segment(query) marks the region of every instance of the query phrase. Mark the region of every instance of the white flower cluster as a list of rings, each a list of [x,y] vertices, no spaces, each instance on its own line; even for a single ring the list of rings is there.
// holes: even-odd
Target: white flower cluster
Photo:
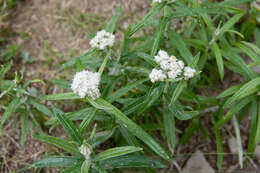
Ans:
[[[187,80],[193,77],[196,71],[193,69],[189,67],[184,67],[184,63],[182,60],[178,60],[175,56],[169,56],[167,52],[162,50],[161,49],[155,57],[155,61],[160,65],[161,69],[161,70],[156,69],[154,68],[150,74],[149,77],[152,82],[161,81],[165,80],[167,77],[167,75],[169,79],[174,79],[179,80],[183,79],[181,76],[182,73],[183,75],[185,80]]]
[[[167,77],[162,70],[158,70],[154,68],[150,74],[149,73],[149,77],[153,83],[157,81],[162,81],[167,78]]]
[[[93,99],[99,98],[101,94],[98,88],[100,81],[100,77],[99,73],[85,70],[84,71],[78,72],[75,74],[71,87],[74,93],[78,94],[81,98],[83,98],[87,95]]]
[[[156,2],[160,3],[164,0],[153,0],[153,3],[157,3]]]
[[[89,147],[87,146],[89,145],[83,144],[79,147],[79,149],[80,153],[85,156],[86,160],[87,159],[90,157],[91,152],[91,148]]]
[[[96,35],[90,42],[91,47],[96,48],[103,50],[108,46],[108,47],[112,47],[114,43],[115,37],[114,35],[110,33],[105,31],[106,30],[102,30],[98,32],[97,33]]]

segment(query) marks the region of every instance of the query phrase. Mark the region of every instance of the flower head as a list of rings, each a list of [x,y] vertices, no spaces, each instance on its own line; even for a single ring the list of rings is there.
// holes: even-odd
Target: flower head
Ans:
[[[110,33],[105,31],[106,30],[102,30],[98,32],[97,33],[96,35],[90,42],[91,47],[96,48],[103,50],[108,46],[108,47],[112,47],[114,43],[115,37],[114,35]]]
[[[83,98],[87,95],[93,99],[100,97],[100,92],[98,88],[100,81],[100,77],[99,73],[85,70],[84,71],[78,72],[75,74],[71,87],[74,93],[78,94],[81,98]]]
[[[157,81],[163,81],[167,77],[162,70],[158,70],[154,68],[150,74],[149,73],[149,77],[152,82],[153,83]]]
[[[193,69],[189,67],[185,67],[184,63],[183,61],[178,59],[174,56],[169,56],[167,52],[162,50],[161,49],[155,57],[154,55],[155,60],[160,67],[161,68],[160,70],[154,69],[152,71],[149,76],[151,80],[154,84],[155,81],[162,81],[167,78],[172,79],[173,79],[176,81],[182,80],[183,79],[187,80],[193,77],[196,71]],[[166,75],[167,73],[167,77]]]
[[[79,152],[84,156],[85,156],[85,157],[87,160],[90,156],[92,151],[91,146],[89,146],[86,144],[82,144],[79,148]]]
[[[157,3],[156,2],[160,3],[164,0],[153,0],[153,3]]]
[[[190,67],[185,67],[184,69],[184,73],[183,73],[185,81],[186,80],[187,80],[193,77],[194,77],[196,70]]]

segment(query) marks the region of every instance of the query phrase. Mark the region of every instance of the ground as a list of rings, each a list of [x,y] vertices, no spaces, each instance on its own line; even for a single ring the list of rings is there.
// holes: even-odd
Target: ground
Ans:
[[[60,77],[66,78],[66,74],[60,74],[57,67],[65,61],[86,51],[89,47],[89,34],[94,33],[98,30],[102,29],[115,10],[115,7],[121,6],[123,16],[119,23],[119,29],[127,27],[127,23],[131,21],[136,21],[141,18],[150,7],[149,1],[145,0],[82,0],[78,1],[64,0],[27,0],[19,2],[9,22],[10,27],[14,33],[14,37],[10,38],[10,43],[19,45],[21,50],[28,53],[35,61],[31,63],[26,63],[20,62],[20,69],[26,70],[25,79],[40,78],[47,82],[46,86],[41,86],[39,90],[41,94],[48,94],[60,92],[58,88],[50,88],[48,81]],[[22,148],[19,143],[20,141],[20,131],[10,127],[16,120],[10,120],[5,127],[5,132],[0,138],[0,158],[4,165],[0,168],[0,172],[9,172],[23,168],[47,153],[52,152],[59,152],[56,148],[39,142],[34,140],[29,136],[26,145]],[[215,170],[216,168],[216,153],[214,134],[213,132],[209,132],[213,138],[209,140],[202,139],[200,135],[195,135],[187,145],[177,149],[176,154],[176,160],[170,167],[169,172],[176,171],[178,167],[183,167],[191,155],[186,153],[193,153],[198,149],[207,154],[206,159]],[[230,171],[238,169],[237,160],[237,156],[230,153],[227,142],[224,149],[227,154],[223,165],[224,169]],[[248,171],[257,172],[257,162],[251,159],[246,162],[243,171],[250,172]],[[243,136],[243,141],[247,142],[249,121],[245,119],[244,125],[244,129],[241,129]],[[64,136],[63,130],[55,129],[53,133],[57,135]],[[204,121],[205,126],[211,126],[210,122],[206,117]],[[230,138],[231,134],[225,134],[225,142]],[[58,172],[54,169],[46,169],[45,172]],[[120,39],[120,33],[116,36]],[[226,128],[232,128],[231,125]]]

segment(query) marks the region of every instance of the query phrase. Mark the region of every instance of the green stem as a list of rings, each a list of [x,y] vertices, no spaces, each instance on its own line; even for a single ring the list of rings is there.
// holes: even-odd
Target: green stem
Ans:
[[[111,49],[110,49],[107,54],[104,60],[103,61],[102,65],[100,66],[102,67],[100,67],[98,72],[101,77],[102,75],[102,74],[107,63],[109,58],[110,58],[111,53]]]

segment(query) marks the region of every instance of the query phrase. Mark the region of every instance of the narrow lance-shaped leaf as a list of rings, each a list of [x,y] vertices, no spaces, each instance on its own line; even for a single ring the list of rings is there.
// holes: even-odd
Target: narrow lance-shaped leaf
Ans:
[[[222,169],[223,157],[223,152],[222,141],[219,129],[216,128],[214,129],[216,137],[217,151],[217,163],[218,171],[222,172],[221,171]]]
[[[223,80],[224,76],[224,66],[223,62],[222,55],[218,46],[216,42],[214,42],[212,46],[212,49],[215,55],[217,63],[218,69],[220,76],[221,80]]]
[[[81,123],[79,127],[79,131],[82,133],[83,133],[85,129],[86,129],[93,119],[97,111],[98,110],[94,109],[87,115],[85,115],[85,117]]]
[[[72,92],[67,92],[69,93],[63,93],[50,95],[42,96],[39,98],[42,100],[69,100],[80,99],[80,97],[76,94]]]
[[[238,148],[238,157],[240,168],[243,168],[243,150],[241,137],[240,133],[239,124],[237,120],[236,116],[233,116],[232,120],[235,131],[237,144]]]
[[[168,144],[172,152],[174,152],[174,150],[176,142],[175,127],[175,123],[174,116],[169,110],[166,106],[164,109],[163,116],[164,129],[166,136]]]
[[[136,32],[144,26],[150,19],[154,17],[160,12],[163,7],[164,7],[165,3],[158,3],[154,5],[146,15],[144,18],[131,28],[131,30],[129,34],[129,38],[130,37]]]
[[[143,79],[130,83],[123,87],[119,89],[110,96],[108,97],[108,101],[112,103],[113,102],[115,101],[129,91],[139,85],[149,80],[150,79],[146,78],[144,79]]]
[[[116,24],[120,16],[121,11],[121,7],[118,7],[116,10],[115,14],[113,16],[108,23],[106,27],[106,31],[112,33],[115,31]]]
[[[50,156],[52,157],[47,157],[35,162],[31,165],[32,169],[34,167],[69,167],[77,165],[78,163],[83,161],[83,158],[68,156]]]
[[[82,143],[83,139],[83,138],[76,127],[74,126],[72,122],[65,117],[64,118],[64,114],[57,109],[56,107],[52,106],[53,111],[55,115],[58,119],[68,134],[72,139],[80,144]]]
[[[164,17],[163,16],[160,20],[159,26],[156,34],[154,38],[154,42],[151,53],[151,56],[154,56],[156,53],[158,49],[161,38],[162,37],[166,27],[167,26],[168,18]]]
[[[135,152],[140,151],[143,149],[138,147],[132,146],[126,146],[124,147],[118,147],[109,149],[100,153],[95,156],[95,161],[99,161],[104,160],[111,158],[120,156],[128,154]]]
[[[239,20],[244,14],[242,13],[240,13],[236,15],[231,18],[219,29],[219,33],[218,36],[220,37],[223,33],[227,31],[232,27],[233,27],[234,24],[239,21]]]
[[[39,111],[46,115],[48,115],[50,117],[54,116],[53,115],[51,111],[44,105],[35,101],[36,100],[30,99],[30,102],[33,106],[34,107]]]
[[[21,123],[22,130],[21,141],[21,146],[23,147],[26,141],[28,132],[29,132],[28,121],[28,116],[27,112],[23,112],[22,114]]]
[[[171,42],[171,44],[175,46],[178,50],[181,55],[184,59],[187,64],[190,64],[193,58],[193,56],[187,47],[185,43],[182,39],[180,35],[173,31],[169,31],[171,32],[168,32],[169,38]]]
[[[109,159],[100,161],[100,165],[103,165],[106,169],[121,168],[128,168],[126,167],[133,168],[137,167],[150,168],[165,168],[165,165],[164,165],[158,161],[152,159],[144,155],[129,155],[125,156],[122,156],[116,157]]]
[[[237,103],[233,106],[231,108],[226,114],[226,115],[219,120],[215,125],[215,128],[219,128],[223,125],[229,120],[231,119],[233,115],[239,111],[245,106],[252,101],[255,97],[251,96],[252,97],[248,97],[243,99]]]
[[[248,145],[248,150],[247,152],[249,157],[252,157],[255,150],[256,144],[256,140],[255,136],[256,138],[257,126],[257,119],[258,111],[257,113],[258,109],[257,111],[259,105],[258,104],[255,100],[252,103],[251,107],[250,108],[251,112],[250,113],[250,119],[251,117],[250,124],[249,136]]]
[[[2,116],[0,128],[0,133],[2,132],[3,126],[6,121],[10,117],[12,113],[16,111],[16,110],[19,106],[21,104],[20,99],[21,98],[17,98],[11,101],[13,102],[10,103]]]
[[[90,159],[86,159],[83,163],[81,167],[81,173],[88,173],[91,165],[91,160]]]
[[[60,138],[51,136],[43,135],[37,135],[35,136],[34,137],[34,138],[43,142],[51,144],[56,146],[66,151],[73,153],[77,153],[79,152],[77,147],[74,145],[68,142],[67,141]]]
[[[95,101],[89,98],[88,99],[88,100],[92,105],[98,109],[102,109],[109,113],[113,114],[119,122],[123,125],[132,133],[141,140],[147,145],[156,153],[163,158],[167,160],[169,157],[164,148],[160,145],[148,134],[140,127],[131,120],[128,117],[115,107],[109,103],[104,100],[100,98],[95,100]]]
[[[234,95],[227,100],[224,106],[227,106],[238,100],[243,98],[258,91],[258,87],[260,84],[260,77],[259,77],[257,78],[256,78],[243,85]]]

